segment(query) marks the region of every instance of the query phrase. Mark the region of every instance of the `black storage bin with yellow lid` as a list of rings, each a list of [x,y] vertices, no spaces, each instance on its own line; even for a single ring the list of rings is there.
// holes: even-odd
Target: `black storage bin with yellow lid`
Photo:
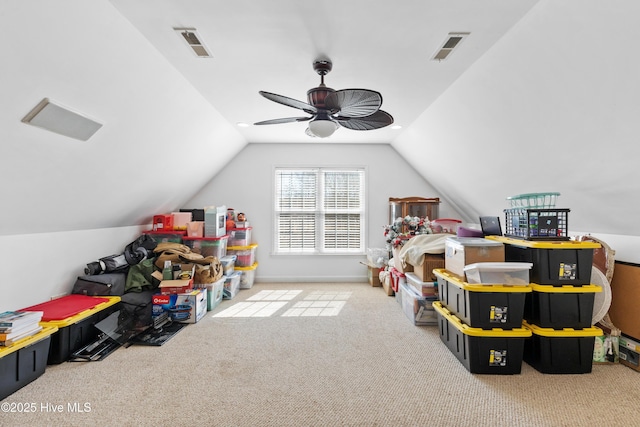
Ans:
[[[526,296],[531,293],[531,287],[527,285],[471,284],[463,281],[457,276],[443,269],[432,270],[438,281],[438,293],[439,299],[445,307],[466,324],[474,328],[490,329],[496,327],[505,329],[518,328],[522,326]]]
[[[20,340],[10,346],[4,347],[0,347],[0,400],[4,399],[26,385],[30,383],[42,375],[46,370],[48,354],[51,341],[51,335],[58,330],[54,327],[44,327],[41,331],[32,336]]]
[[[507,330],[499,328],[488,329],[474,328],[467,325],[445,308],[439,300],[432,304],[437,314],[439,331],[441,339],[469,372],[480,374],[520,374],[525,340],[531,336],[531,331],[522,327]]]
[[[600,243],[586,241],[582,242],[576,241],[529,241],[500,236],[490,236],[486,238],[505,243],[505,262],[527,262],[533,264],[530,274],[530,282],[544,285],[571,285],[576,286],[590,284],[594,250],[601,247]]]
[[[523,326],[532,332],[532,337],[525,342],[523,360],[540,372],[550,374],[573,374],[590,373],[592,368],[595,337],[604,334],[600,328],[594,327],[578,329],[568,328],[560,329],[544,328],[524,322]]]
[[[599,285],[570,286],[572,285],[558,286],[531,284],[532,292],[526,299],[524,309],[524,320],[539,327],[556,329],[571,328],[587,328],[592,326],[593,311],[595,294],[603,290]]]

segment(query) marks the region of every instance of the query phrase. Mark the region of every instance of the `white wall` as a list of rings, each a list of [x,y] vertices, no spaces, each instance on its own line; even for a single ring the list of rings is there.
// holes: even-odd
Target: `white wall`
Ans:
[[[0,53],[3,57],[0,69],[0,148],[3,164],[0,174],[0,199],[14,204],[0,210],[0,235],[128,226],[149,222],[153,212],[169,210],[180,204],[205,183],[246,143],[234,126],[224,121],[220,115],[108,1],[61,0],[56,2],[30,0],[22,2],[3,2],[0,8]],[[105,125],[86,143],[22,123],[21,119],[45,96],[68,107],[93,117]]]
[[[107,0],[62,0],[54,2],[43,0],[0,2],[0,157],[3,163],[0,172],[0,270],[6,275],[0,282],[0,310],[16,309],[48,300],[51,296],[70,291],[73,282],[88,262],[122,251],[151,220],[151,215],[173,210],[184,202],[246,144],[233,125],[226,122],[204,99]],[[105,125],[88,141],[82,142],[24,124],[21,120],[44,96],[93,117]]]
[[[440,191],[457,202],[466,220],[472,221],[480,215],[501,215],[507,204],[505,197],[522,193],[557,191],[561,193],[556,207],[570,208],[569,231],[606,235],[629,248],[640,246],[640,222],[635,220],[640,209],[638,169],[640,117],[640,60],[636,54],[640,31],[637,21],[640,11],[640,3],[629,1],[602,2],[594,0],[546,1],[539,3],[485,55],[481,58],[403,134],[392,144],[419,172]],[[618,252],[619,260],[640,263],[640,251],[625,249]],[[419,162],[437,150],[446,150],[447,158],[454,161]],[[634,236],[635,245],[628,246],[626,236]]]
[[[366,260],[365,256],[276,256],[272,254],[273,188],[273,174],[275,166],[363,166],[367,168],[367,204],[368,210],[366,247],[384,247],[383,225],[388,224],[388,197],[406,197],[410,196],[437,197],[441,196],[401,158],[389,145],[381,144],[360,145],[326,144],[306,144],[250,144],[209,183],[187,203],[185,207],[201,207],[211,205],[223,205],[234,208],[236,212],[245,212],[252,227],[254,240],[258,245],[256,257],[259,263],[256,273],[256,281],[366,281],[366,268],[358,262]],[[440,217],[459,218],[459,214],[445,201],[440,207]]]
[[[0,259],[2,263],[3,278],[0,282],[0,311],[13,310],[26,307],[46,301],[54,297],[69,293],[77,276],[83,275],[86,264],[106,256],[122,253],[125,246],[139,236],[146,226],[125,227],[21,235],[0,236]]]

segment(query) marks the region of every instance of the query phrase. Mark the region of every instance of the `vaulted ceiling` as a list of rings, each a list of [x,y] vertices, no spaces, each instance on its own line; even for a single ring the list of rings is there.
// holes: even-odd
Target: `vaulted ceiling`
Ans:
[[[361,0],[324,0],[316,1],[284,0],[256,1],[247,0],[225,1],[195,0],[110,0],[116,7],[179,72],[232,124],[245,123],[250,126],[237,128],[248,142],[312,142],[318,140],[305,135],[306,122],[261,126],[251,125],[256,122],[269,119],[306,116],[302,111],[275,103],[259,96],[258,91],[268,91],[306,102],[306,91],[320,84],[320,79],[311,66],[317,58],[330,58],[334,69],[325,77],[325,83],[334,89],[361,88],[379,91],[383,98],[382,109],[390,113],[401,129],[386,128],[370,131],[339,130],[325,142],[344,142],[389,143],[408,127],[460,76],[536,4],[537,0],[416,0],[396,2]],[[198,57],[175,28],[192,28],[210,55],[207,59]],[[468,33],[444,61],[432,59],[449,38],[451,33]]]

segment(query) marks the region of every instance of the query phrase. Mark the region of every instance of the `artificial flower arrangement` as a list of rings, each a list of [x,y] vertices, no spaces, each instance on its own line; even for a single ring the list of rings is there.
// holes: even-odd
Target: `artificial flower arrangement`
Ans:
[[[403,218],[399,217],[390,225],[384,226],[384,235],[386,238],[386,246],[388,250],[392,250],[401,246],[411,237],[415,235],[426,234],[433,234],[428,218],[424,218],[407,216]]]

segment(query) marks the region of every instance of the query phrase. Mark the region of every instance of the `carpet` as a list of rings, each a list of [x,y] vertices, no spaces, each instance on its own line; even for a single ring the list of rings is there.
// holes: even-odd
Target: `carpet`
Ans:
[[[129,342],[133,345],[161,346],[171,339],[187,325],[183,323],[170,323],[158,329],[151,328],[148,330],[132,338]]]

